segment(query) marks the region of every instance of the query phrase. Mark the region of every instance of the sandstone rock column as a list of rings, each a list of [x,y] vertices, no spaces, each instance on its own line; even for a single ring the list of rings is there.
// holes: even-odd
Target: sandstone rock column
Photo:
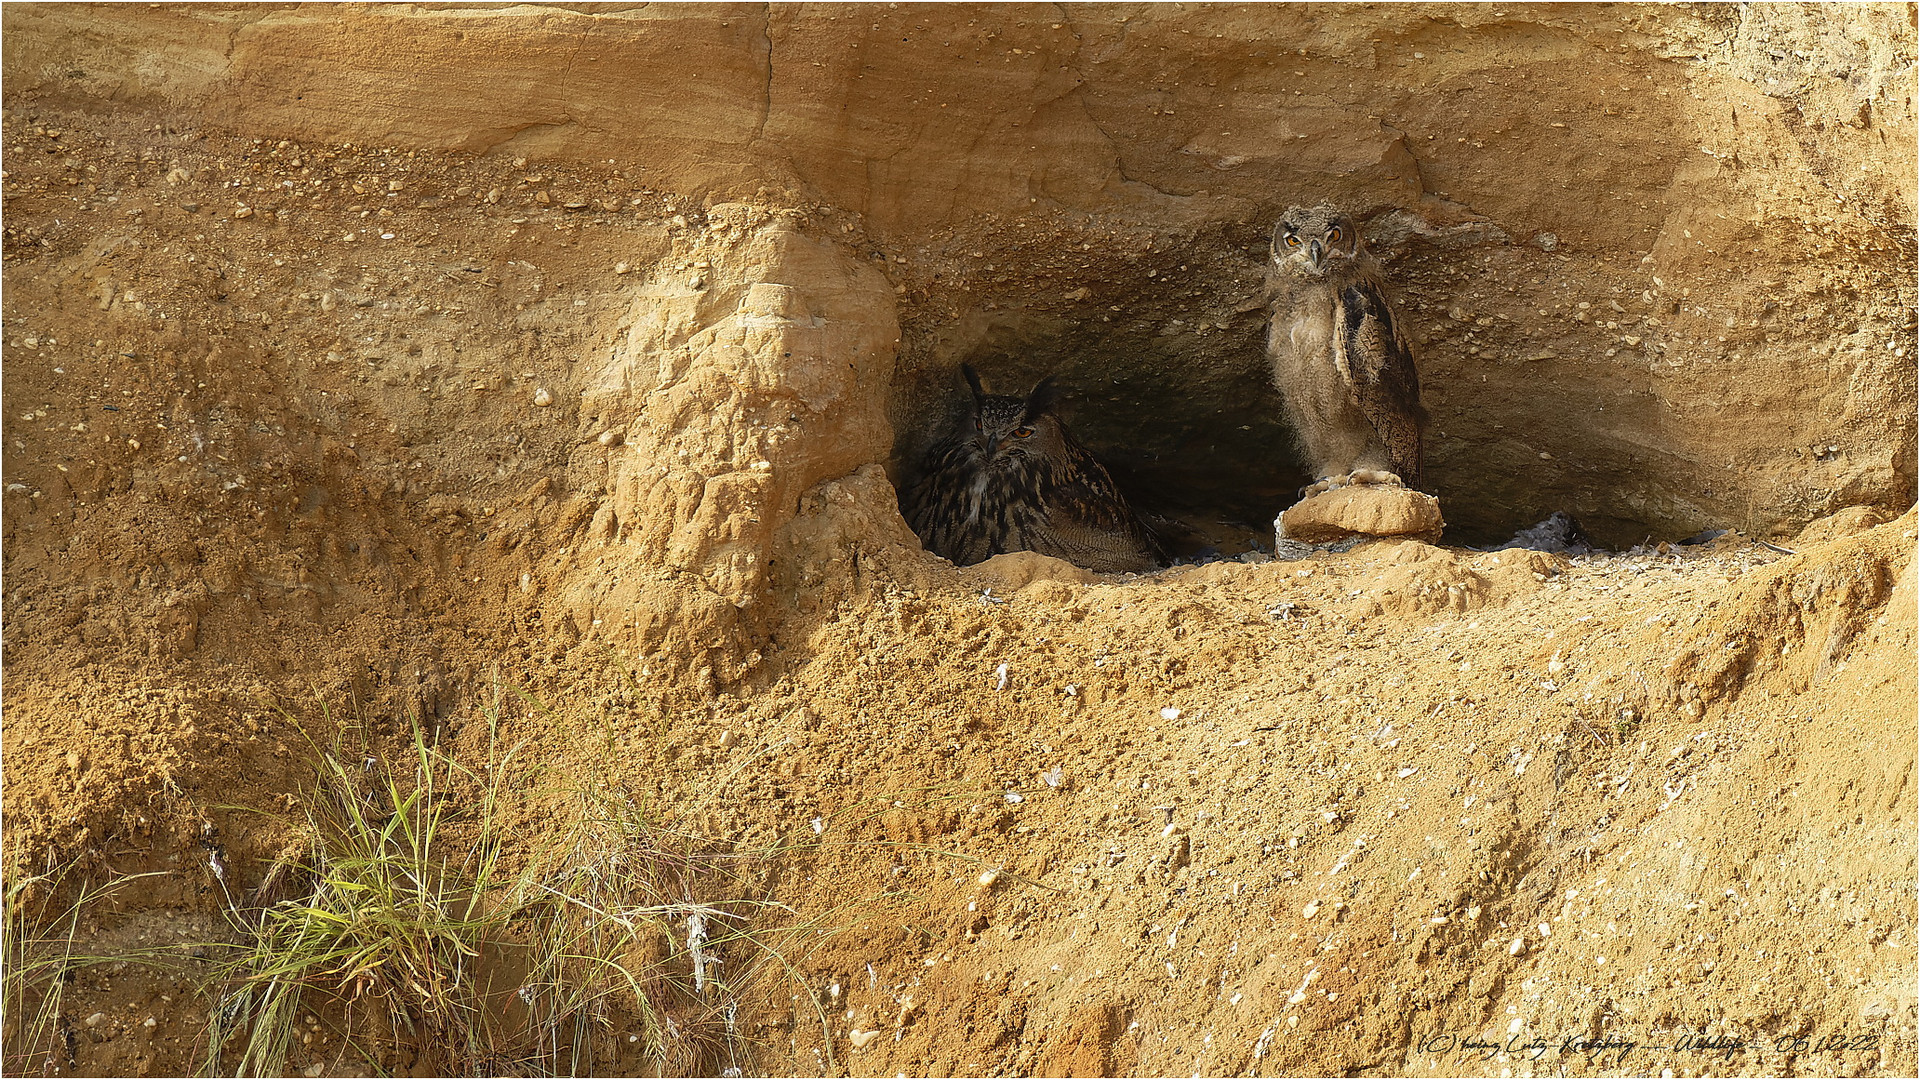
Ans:
[[[893,440],[883,408],[899,336],[892,291],[883,275],[839,245],[807,236],[794,217],[741,206],[713,207],[708,230],[655,266],[635,295],[623,338],[598,373],[583,373],[582,413],[601,429],[621,435],[608,452],[605,490],[587,535],[588,553],[602,552],[595,571],[577,576],[565,600],[578,627],[593,625],[618,648],[630,641],[641,663],[656,672],[683,667],[699,682],[734,680],[758,662],[769,567],[777,539],[807,504],[810,513],[832,513],[847,500],[807,498],[809,491],[884,460]],[[869,468],[862,488],[880,513],[897,519],[888,487]]]

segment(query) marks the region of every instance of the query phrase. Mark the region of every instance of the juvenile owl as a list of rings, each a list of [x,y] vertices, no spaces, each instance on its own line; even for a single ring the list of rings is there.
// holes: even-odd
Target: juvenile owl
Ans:
[[[1274,229],[1267,283],[1270,319],[1267,349],[1274,377],[1300,445],[1316,479],[1308,495],[1352,483],[1419,484],[1422,458],[1421,442],[1428,415],[1421,404],[1418,377],[1407,340],[1388,301],[1381,268],[1365,248],[1352,220],[1330,205],[1286,210]]]
[[[1061,394],[1050,375],[1025,396],[988,395],[971,366],[962,368],[972,392],[972,405],[960,428],[933,446],[925,459],[921,476],[904,498],[906,519],[928,550],[964,566],[1004,553],[1025,550],[1059,558],[1098,572],[1140,572],[1165,562],[1159,543],[1121,495],[1104,466],[1070,434],[1053,409]]]

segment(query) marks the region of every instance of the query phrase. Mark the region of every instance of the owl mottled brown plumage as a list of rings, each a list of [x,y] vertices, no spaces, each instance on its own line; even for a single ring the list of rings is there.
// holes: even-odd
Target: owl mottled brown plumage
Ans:
[[[1427,418],[1409,345],[1389,302],[1380,265],[1366,250],[1352,220],[1330,205],[1288,209],[1274,228],[1267,284],[1270,318],[1267,348],[1275,382],[1315,480],[1310,493],[1353,483],[1419,484],[1422,460],[1421,441]]]
[[[1166,561],[1158,541],[1125,501],[1104,466],[1070,434],[1053,409],[1061,395],[1051,376],[1043,380],[1025,397],[986,394],[977,373],[968,365],[962,369],[972,391],[972,405],[959,429],[931,447],[919,478],[903,499],[906,519],[928,550],[964,566],[1002,553],[1025,550],[1056,557],[1097,572],[1137,572],[1151,569]]]

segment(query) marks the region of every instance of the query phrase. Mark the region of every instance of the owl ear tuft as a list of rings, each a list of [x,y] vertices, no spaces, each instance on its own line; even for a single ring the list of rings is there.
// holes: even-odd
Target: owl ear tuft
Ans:
[[[962,364],[961,369],[962,373],[970,387],[975,400],[976,407],[982,405],[986,396],[980,377],[975,369],[969,364]]]
[[[1052,410],[1065,394],[1057,384],[1054,376],[1050,375],[1041,380],[1028,395],[1024,407],[1024,417],[1030,421]]]

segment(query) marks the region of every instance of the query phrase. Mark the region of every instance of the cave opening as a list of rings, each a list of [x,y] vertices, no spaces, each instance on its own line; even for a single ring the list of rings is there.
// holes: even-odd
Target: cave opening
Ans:
[[[990,393],[1023,394],[1051,374],[1065,392],[1059,412],[1076,438],[1097,456],[1178,562],[1272,550],[1274,519],[1313,478],[1296,445],[1264,352],[1268,317],[1264,286],[1270,214],[1256,207],[1242,220],[1211,221],[1168,232],[1082,221],[1043,238],[1024,228],[968,237],[922,287],[908,289],[899,306],[901,341],[887,405],[895,442],[886,468],[902,492],[920,475],[927,449],[964,419],[969,393],[959,369],[974,366]],[[1744,523],[1654,490],[1666,462],[1688,452],[1658,410],[1650,374],[1621,375],[1611,340],[1583,341],[1503,298],[1525,281],[1583,296],[1616,292],[1602,265],[1524,244],[1481,222],[1422,232],[1404,212],[1361,218],[1369,246],[1385,263],[1396,310],[1413,343],[1430,423],[1421,488],[1441,498],[1447,545],[1494,547],[1563,512],[1599,547],[1617,550]]]
[[[902,492],[918,478],[928,449],[965,419],[970,394],[960,368],[971,364],[990,393],[1023,395],[1050,374],[1064,391],[1059,412],[1072,434],[1097,456],[1177,561],[1233,556],[1272,548],[1272,520],[1310,479],[1296,452],[1263,352],[1266,318],[1261,281],[1267,241],[1257,225],[1108,266],[1106,274],[1067,283],[1020,281],[977,297],[958,289],[903,309],[901,354],[888,404],[896,438],[888,472]]]

